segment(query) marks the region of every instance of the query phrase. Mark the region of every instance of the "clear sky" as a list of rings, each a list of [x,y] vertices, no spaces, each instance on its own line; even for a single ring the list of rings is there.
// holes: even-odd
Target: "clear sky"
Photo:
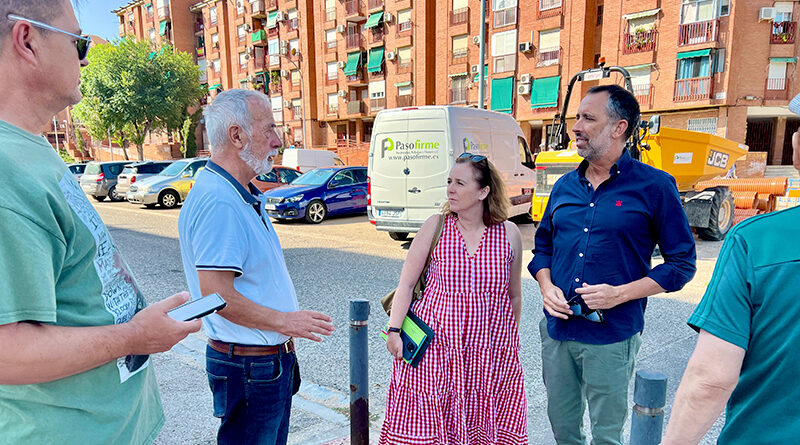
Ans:
[[[110,41],[118,36],[118,17],[114,14],[111,11],[127,4],[130,0],[75,0],[72,2],[77,4],[75,11],[84,34],[96,35]]]

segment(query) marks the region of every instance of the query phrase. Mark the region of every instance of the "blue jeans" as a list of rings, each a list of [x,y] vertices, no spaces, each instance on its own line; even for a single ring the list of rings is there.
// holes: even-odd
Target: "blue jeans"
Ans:
[[[230,356],[207,347],[207,363],[206,368],[213,397],[213,415],[221,419],[217,440],[219,445],[237,445],[241,444],[264,445],[281,445],[287,443],[292,396],[299,389],[300,379],[296,356],[294,352],[282,353],[266,356]]]

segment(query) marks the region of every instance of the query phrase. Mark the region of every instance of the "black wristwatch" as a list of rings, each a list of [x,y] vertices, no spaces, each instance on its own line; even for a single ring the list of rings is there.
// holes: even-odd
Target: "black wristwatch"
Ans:
[[[389,327],[387,332],[390,333],[400,333],[402,329],[394,327]]]

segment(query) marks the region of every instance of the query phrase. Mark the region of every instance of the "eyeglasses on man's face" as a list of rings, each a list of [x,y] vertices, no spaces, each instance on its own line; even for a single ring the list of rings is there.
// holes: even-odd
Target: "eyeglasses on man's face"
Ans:
[[[474,162],[480,162],[487,159],[486,156],[480,155],[476,155],[468,152],[464,152],[457,158],[460,159],[469,159]]]
[[[72,33],[50,25],[34,20],[13,14],[7,15],[7,19],[11,21],[25,21],[36,27],[65,34],[74,38],[79,60],[84,60],[88,52],[89,46],[91,42],[91,38],[89,36],[79,35]]]

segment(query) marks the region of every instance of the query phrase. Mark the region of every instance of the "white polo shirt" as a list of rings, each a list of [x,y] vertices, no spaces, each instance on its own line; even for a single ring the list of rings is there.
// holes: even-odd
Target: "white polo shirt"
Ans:
[[[209,161],[205,169],[198,173],[196,181],[181,210],[178,225],[183,266],[192,300],[200,298],[201,294],[198,278],[198,270],[223,270],[235,272],[234,286],[237,291],[257,304],[282,312],[291,312],[299,309],[294,287],[288,272],[279,240],[264,210],[263,196],[251,183],[249,192],[220,166]],[[208,337],[225,342],[249,345],[276,345],[287,341],[289,337],[276,332],[260,330],[237,325],[217,314],[213,314],[203,318],[203,326]]]

